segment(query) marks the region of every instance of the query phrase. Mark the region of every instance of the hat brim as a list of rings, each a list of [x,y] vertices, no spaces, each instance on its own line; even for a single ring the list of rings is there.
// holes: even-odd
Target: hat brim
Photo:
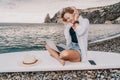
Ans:
[[[39,59],[35,59],[38,60],[34,63],[28,64],[24,64],[23,61],[19,61],[18,64],[20,66],[24,67],[28,67],[37,66],[40,62],[40,60]]]

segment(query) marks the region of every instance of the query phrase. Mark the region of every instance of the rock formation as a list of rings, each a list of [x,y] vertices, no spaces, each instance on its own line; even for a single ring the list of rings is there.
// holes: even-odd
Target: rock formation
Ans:
[[[51,23],[50,15],[48,14],[47,13],[44,23]]]
[[[88,18],[91,24],[105,24],[103,23],[110,24],[120,24],[120,2],[112,5],[110,5],[101,7],[97,7],[85,9],[78,9],[79,13],[84,17]],[[58,11],[54,16],[53,18],[49,19],[49,18],[44,20],[48,23],[50,22],[53,23],[60,23],[59,19],[58,19],[60,15],[60,11]]]

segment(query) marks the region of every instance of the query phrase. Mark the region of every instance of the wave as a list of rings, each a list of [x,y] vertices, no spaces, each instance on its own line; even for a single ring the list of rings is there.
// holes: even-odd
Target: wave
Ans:
[[[13,46],[0,46],[0,54],[5,53],[17,52],[26,51],[39,50],[45,50],[44,44],[43,46],[29,46],[25,45],[27,46],[15,46],[17,47]]]

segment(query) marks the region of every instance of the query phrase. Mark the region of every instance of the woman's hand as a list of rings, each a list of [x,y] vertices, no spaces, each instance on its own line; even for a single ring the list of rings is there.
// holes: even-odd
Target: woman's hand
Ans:
[[[78,13],[74,13],[74,21],[77,21],[79,16],[79,14]]]
[[[76,29],[76,27],[80,24],[76,23],[74,24],[73,24],[72,28],[75,29]]]
[[[79,13],[77,9],[73,6],[71,8],[74,10],[73,17],[74,20],[72,21],[73,23],[78,20],[79,16]]]

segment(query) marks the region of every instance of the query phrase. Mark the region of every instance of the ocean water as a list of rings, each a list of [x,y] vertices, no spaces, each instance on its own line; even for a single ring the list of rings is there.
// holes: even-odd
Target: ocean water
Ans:
[[[54,41],[59,44],[59,43],[64,44],[65,44],[65,40],[66,42],[64,35],[64,31],[63,33],[64,28],[63,24],[57,24],[53,23],[49,24],[36,24],[30,23],[32,24],[26,23],[18,23],[20,24],[16,23],[17,24],[13,23],[0,23],[0,54],[2,53],[6,53],[22,51],[40,50],[45,50],[45,46],[46,42],[45,41],[46,39],[50,39]],[[103,39],[108,37],[115,36],[120,34],[120,28],[119,24],[114,25],[112,24],[107,24],[109,25],[103,24],[91,24],[89,30],[88,38],[88,42],[97,41],[95,40]]]
[[[49,39],[56,40],[54,39],[61,36],[57,35],[60,34],[60,33],[62,29],[56,28],[56,30],[53,29],[55,29],[54,27],[56,26],[52,26],[49,23],[49,25],[47,24],[43,25],[45,24],[3,24],[1,25],[0,26],[0,53],[8,53],[13,52],[24,51],[39,50],[45,50],[45,39]],[[60,42],[59,40],[61,39],[58,39],[58,42]],[[50,25],[51,26],[51,27],[49,30]],[[64,42],[63,40],[60,41]]]

